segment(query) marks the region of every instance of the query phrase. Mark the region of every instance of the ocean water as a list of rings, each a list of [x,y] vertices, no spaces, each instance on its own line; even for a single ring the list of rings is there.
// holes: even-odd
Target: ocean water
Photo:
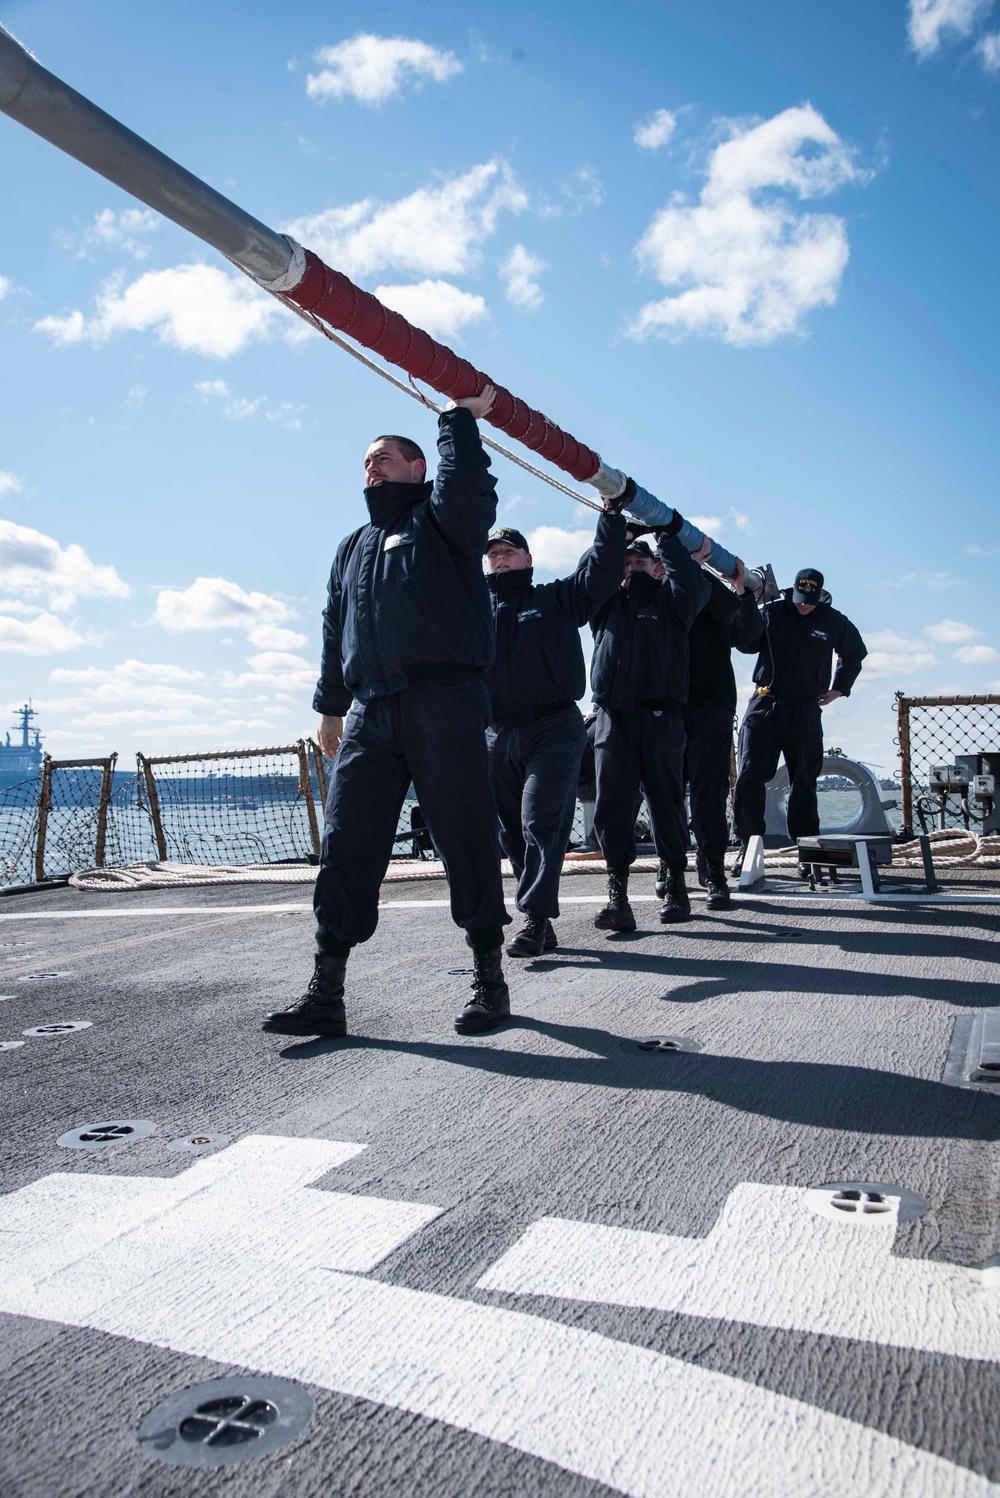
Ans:
[[[269,801],[262,798],[254,801],[202,800],[188,804],[172,804],[164,811],[168,858],[181,863],[216,864],[248,864],[310,858],[314,848],[306,803],[290,799]],[[94,864],[97,823],[94,809],[54,806],[48,821],[44,870],[47,877],[63,876]],[[35,877],[36,813],[0,808],[0,885],[31,883]],[[149,816],[135,805],[111,808],[106,837],[106,863],[109,867],[158,858]],[[849,824],[862,808],[858,790],[820,787],[819,798],[821,825],[827,832]],[[404,803],[398,826],[397,856],[412,856],[412,842],[409,835],[411,802]],[[583,814],[578,806],[573,833],[574,841],[583,840]],[[902,824],[898,808],[886,811],[893,831]],[[322,828],[322,806],[315,804],[318,827]]]

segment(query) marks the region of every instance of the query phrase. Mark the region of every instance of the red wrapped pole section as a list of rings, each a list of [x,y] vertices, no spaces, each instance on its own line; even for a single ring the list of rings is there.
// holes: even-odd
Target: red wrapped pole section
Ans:
[[[590,482],[602,467],[599,455],[581,443],[446,347],[393,311],[307,250],[305,274],[295,287],[281,295],[451,400],[479,393],[487,382],[495,385],[497,392],[495,404],[486,420],[580,482]]]

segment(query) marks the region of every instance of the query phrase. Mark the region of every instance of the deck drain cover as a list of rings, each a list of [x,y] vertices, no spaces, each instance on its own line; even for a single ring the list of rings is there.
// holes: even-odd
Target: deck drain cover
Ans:
[[[890,1223],[915,1221],[929,1210],[929,1203],[912,1190],[896,1185],[855,1181],[829,1183],[806,1192],[807,1207],[829,1220],[877,1222]]]
[[[147,1452],[170,1464],[203,1467],[214,1467],[268,1454],[298,1436],[312,1416],[314,1405],[310,1394],[297,1383],[281,1379],[249,1376],[214,1380],[190,1387],[162,1402],[146,1415],[138,1427],[138,1442]]]
[[[688,1037],[680,1036],[654,1036],[640,1039],[633,1043],[641,1050],[662,1053],[676,1053],[681,1052],[694,1053],[702,1051],[702,1044]]]
[[[439,975],[452,977],[469,976],[473,975],[475,971],[473,967],[453,967],[439,970]]]
[[[115,1145],[132,1142],[152,1135],[157,1127],[153,1122],[141,1120],[106,1120],[101,1122],[83,1125],[62,1135],[57,1142],[60,1147],[87,1150],[98,1150]]]
[[[0,1051],[6,1051],[25,1046],[25,1040],[9,1040],[0,1042]]]
[[[22,1034],[31,1038],[42,1037],[72,1033],[92,1027],[92,1022],[80,1020],[67,1020],[69,1021],[53,1022],[25,1029]]]
[[[166,1147],[170,1151],[197,1152],[203,1152],[208,1150],[225,1146],[231,1142],[231,1137],[203,1132],[172,1140]]]
[[[31,982],[67,978],[73,976],[72,971],[42,971],[20,975],[16,981],[23,982]]]

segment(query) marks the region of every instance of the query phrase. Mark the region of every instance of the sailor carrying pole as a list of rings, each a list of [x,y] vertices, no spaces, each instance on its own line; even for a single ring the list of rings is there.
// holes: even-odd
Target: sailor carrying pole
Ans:
[[[318,326],[327,325],[450,399],[473,396],[491,382],[498,392],[487,421],[581,483],[592,485],[605,500],[615,501],[645,526],[663,528],[675,523],[673,509],[606,462],[597,453],[492,379],[291,239],[267,227],[45,70],[11,34],[0,26],[0,110],[219,251],[256,282]],[[700,559],[724,578],[737,573],[737,558],[713,539]],[[685,519],[676,534],[689,552],[699,551],[707,537]],[[762,573],[750,573],[747,581],[758,592],[765,583]],[[585,504],[597,505],[560,484],[555,485]]]

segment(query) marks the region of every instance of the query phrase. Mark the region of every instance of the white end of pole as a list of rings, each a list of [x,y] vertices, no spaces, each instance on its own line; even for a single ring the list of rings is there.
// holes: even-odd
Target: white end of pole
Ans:
[[[765,879],[765,867],[763,838],[758,835],[752,835],[748,842],[740,875],[738,889],[743,890],[751,890]]]

